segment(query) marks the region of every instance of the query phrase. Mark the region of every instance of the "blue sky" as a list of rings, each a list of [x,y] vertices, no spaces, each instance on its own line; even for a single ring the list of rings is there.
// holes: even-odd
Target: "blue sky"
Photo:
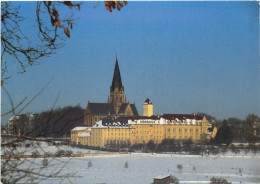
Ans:
[[[30,112],[37,113],[51,108],[59,92],[61,93],[56,106],[60,107],[80,104],[84,109],[88,102],[106,102],[108,96],[113,74],[114,65],[117,52],[121,75],[126,95],[130,102],[136,104],[139,114],[142,114],[142,104],[148,96],[154,105],[154,114],[173,113],[183,113],[204,112],[212,115],[219,119],[234,117],[245,119],[249,113],[254,113],[260,116],[260,80],[259,35],[259,8],[257,2],[145,2],[135,2],[131,1],[119,11],[107,12],[103,2],[85,2],[81,7],[81,11],[75,11],[75,17],[79,17],[71,33],[71,38],[65,41],[66,45],[50,57],[39,60],[39,65],[28,68],[26,73],[22,74],[14,73],[20,68],[16,65],[10,64],[9,71],[12,76],[5,86],[16,104],[26,96],[31,97],[39,91],[53,78],[52,82],[44,92],[25,109],[24,113]],[[36,19],[35,12],[36,2],[13,2],[21,5],[21,12],[28,18],[23,25],[26,32],[34,37],[36,30]],[[10,109],[10,103],[2,90],[2,114]],[[8,117],[2,118],[3,124],[7,122]]]

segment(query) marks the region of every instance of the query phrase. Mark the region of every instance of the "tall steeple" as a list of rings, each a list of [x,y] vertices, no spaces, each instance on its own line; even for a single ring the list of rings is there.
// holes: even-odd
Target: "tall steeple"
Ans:
[[[120,73],[120,69],[119,68],[117,56],[116,57],[116,61],[114,71],[112,83],[111,88],[111,90],[115,90],[116,86],[119,90],[123,87]]]
[[[114,107],[116,113],[117,113],[122,103],[124,103],[124,85],[123,87],[122,82],[119,67],[117,56],[116,57],[116,61],[114,71],[112,82],[112,84],[110,88],[110,102]]]

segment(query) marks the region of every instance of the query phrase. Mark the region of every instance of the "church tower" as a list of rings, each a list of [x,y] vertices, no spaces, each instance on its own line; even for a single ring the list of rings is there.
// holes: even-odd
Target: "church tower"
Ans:
[[[110,102],[113,106],[115,110],[115,111],[117,114],[122,103],[124,103],[124,86],[122,84],[120,73],[118,62],[118,60],[116,56],[116,61],[114,71],[113,77],[112,84],[110,88]]]
[[[147,117],[153,116],[153,105],[149,99],[150,98],[147,98],[144,103],[143,106],[143,116],[149,116]]]

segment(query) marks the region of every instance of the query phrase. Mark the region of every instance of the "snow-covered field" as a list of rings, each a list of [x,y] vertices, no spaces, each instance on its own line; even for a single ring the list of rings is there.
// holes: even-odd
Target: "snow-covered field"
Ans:
[[[59,161],[68,162],[68,163],[63,169],[60,164],[55,164],[58,160],[53,161],[47,168],[41,171],[48,173],[54,170],[62,169],[62,174],[76,172],[76,177],[71,179],[71,181],[66,183],[91,184],[103,183],[110,184],[151,184],[154,176],[172,174],[180,180],[180,183],[209,183],[211,177],[221,177],[226,179],[234,184],[237,183],[260,183],[260,154],[248,153],[246,157],[243,153],[235,156],[230,152],[225,155],[226,156],[220,155],[214,156],[212,155],[208,156],[190,155],[158,154],[135,153],[122,155],[100,156],[83,157],[70,159],[68,158],[59,158]],[[42,183],[58,183],[56,179],[43,181]],[[181,163],[183,167],[182,171],[178,170],[177,165]],[[87,167],[90,160],[92,163],[92,167]],[[39,158],[35,160],[41,164],[42,160]],[[125,168],[124,166],[127,161],[129,167]],[[23,167],[27,167],[25,163]]]
[[[16,148],[16,150],[12,150],[13,153],[23,155],[30,155],[37,150],[40,155],[42,155],[46,153],[50,153],[55,154],[58,150],[71,151],[74,153],[103,153],[104,151],[95,150],[87,149],[83,149],[66,145],[54,145],[51,143],[46,142],[42,141],[26,141]],[[2,147],[1,152],[1,154],[4,154],[6,150],[7,151],[13,148],[8,148]]]

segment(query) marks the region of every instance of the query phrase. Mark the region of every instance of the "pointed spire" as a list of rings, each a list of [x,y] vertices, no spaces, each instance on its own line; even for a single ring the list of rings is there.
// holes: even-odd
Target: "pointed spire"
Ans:
[[[113,78],[112,83],[111,89],[113,90],[117,87],[119,90],[123,87],[122,84],[120,72],[118,63],[117,54],[116,56],[116,61],[115,65]]]

